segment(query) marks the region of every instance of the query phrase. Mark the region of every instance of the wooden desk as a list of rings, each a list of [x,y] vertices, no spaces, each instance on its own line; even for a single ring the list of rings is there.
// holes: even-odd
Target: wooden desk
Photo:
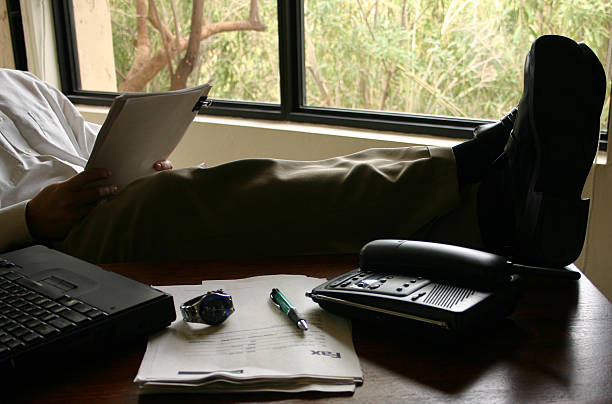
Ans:
[[[353,395],[334,395],[314,393],[290,394],[269,393],[220,395],[140,395],[132,381],[137,371],[146,345],[144,340],[131,343],[85,364],[70,365],[58,372],[44,372],[39,383],[22,380],[3,380],[1,402],[75,402],[92,404],[97,402],[152,403],[260,401],[294,401],[306,399],[319,399],[329,402],[353,401],[373,403],[426,402],[511,402],[516,403],[539,402],[564,402],[595,403],[612,402],[612,305],[585,276],[578,281],[552,281],[544,279],[528,279],[524,296],[512,316],[491,329],[460,340],[445,334],[416,332],[412,326],[388,329],[355,323],[353,329],[355,345],[366,380]],[[262,274],[306,274],[317,277],[332,277],[354,268],[357,263],[357,256],[332,256],[226,261],[178,264],[122,264],[104,265],[109,269],[149,284],[197,284],[203,279],[220,279],[239,278]]]

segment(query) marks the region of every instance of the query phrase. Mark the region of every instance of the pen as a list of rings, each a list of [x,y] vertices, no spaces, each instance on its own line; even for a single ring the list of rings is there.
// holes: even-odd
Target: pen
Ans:
[[[306,321],[302,318],[294,306],[290,302],[284,294],[277,288],[273,288],[270,294],[270,298],[275,305],[284,313],[288,316],[291,321],[300,329],[305,331],[309,329]]]

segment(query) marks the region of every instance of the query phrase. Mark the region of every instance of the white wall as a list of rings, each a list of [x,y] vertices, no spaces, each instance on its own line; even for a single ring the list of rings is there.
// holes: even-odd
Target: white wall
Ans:
[[[591,171],[586,194],[591,199],[589,225],[585,245],[581,256],[576,263],[586,273],[591,281],[612,301],[612,174],[612,164],[596,164]]]
[[[73,2],[73,9],[77,47],[81,77],[82,89],[88,90],[116,92],[117,90],[111,26],[110,5],[108,0],[79,0]],[[92,25],[92,21],[97,22]]]

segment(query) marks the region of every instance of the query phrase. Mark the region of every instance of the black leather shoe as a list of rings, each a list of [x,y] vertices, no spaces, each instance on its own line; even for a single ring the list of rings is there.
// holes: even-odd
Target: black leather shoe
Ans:
[[[533,44],[525,62],[523,94],[514,126],[504,152],[496,164],[496,169],[482,182],[478,201],[482,234],[486,245],[493,251],[504,254],[516,262],[550,266],[564,266],[573,262],[581,252],[585,236],[590,201],[581,199],[582,188],[595,157],[599,134],[599,121],[605,94],[605,75],[600,62],[588,47],[561,36],[548,35],[538,38]]]

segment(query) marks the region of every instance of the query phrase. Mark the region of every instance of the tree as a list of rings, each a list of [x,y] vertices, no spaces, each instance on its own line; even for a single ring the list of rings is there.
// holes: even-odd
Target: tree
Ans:
[[[200,43],[204,40],[222,32],[239,31],[263,31],[267,28],[262,22],[259,9],[259,0],[250,0],[248,19],[225,21],[211,22],[203,16],[203,0],[193,0],[191,12],[191,23],[189,37],[185,38],[181,33],[176,5],[174,0],[168,0],[173,16],[174,33],[169,27],[169,23],[165,22],[159,12],[156,0],[135,0],[136,22],[136,33],[133,39],[134,47],[134,56],[130,67],[125,75],[121,75],[123,80],[118,87],[119,92],[135,92],[140,91],[163,69],[167,66],[170,76],[172,89],[184,88],[189,75],[193,70],[199,55]],[[153,42],[153,36],[157,36],[161,39],[162,47],[154,51]]]
[[[448,116],[495,119],[504,114],[519,101],[522,91],[522,64],[531,43],[537,36],[551,33],[565,35],[588,44],[600,58],[609,73],[612,65],[612,2],[607,0],[327,0],[304,0],[305,100],[307,106],[391,111]],[[110,0],[112,7],[113,39],[119,91],[160,91],[214,81],[213,98],[264,103],[280,103],[280,84],[277,13],[277,0],[225,0],[221,1],[187,0]],[[605,124],[607,108],[602,118]]]
[[[309,106],[376,110],[474,118],[497,119],[519,102],[522,92],[522,68],[525,56],[533,40],[543,34],[560,34],[587,43],[603,61],[612,60],[612,36],[612,2],[607,0],[440,0],[304,0],[305,40],[306,99]],[[604,110],[603,123],[608,114]],[[609,69],[612,62],[606,62]]]

